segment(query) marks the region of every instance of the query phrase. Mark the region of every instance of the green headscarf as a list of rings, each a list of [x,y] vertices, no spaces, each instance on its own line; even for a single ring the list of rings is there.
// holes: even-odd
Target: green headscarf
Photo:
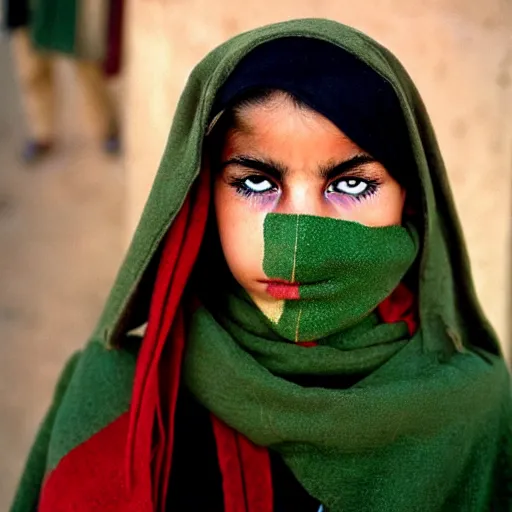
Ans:
[[[97,330],[97,335],[114,345],[127,330],[142,323],[147,318],[148,280],[156,251],[200,171],[203,144],[216,93],[242,58],[256,46],[275,38],[293,36],[317,38],[337,45],[359,58],[392,85],[403,111],[424,201],[418,288],[419,329],[411,339],[403,324],[383,325],[371,314],[323,339],[312,349],[284,342],[255,306],[237,292],[220,293],[217,305],[206,304],[190,318],[184,380],[192,391],[211,412],[256,443],[277,450],[308,492],[326,505],[329,511],[507,511],[512,507],[510,379],[493,332],[483,314],[475,296],[466,251],[443,164],[429,120],[416,89],[398,61],[385,49],[358,31],[327,20],[300,20],[274,25],[240,35],[211,52],[193,71],[179,104],[159,171],[136,235]],[[352,384],[334,389],[300,386],[288,378],[296,373],[357,375]]]

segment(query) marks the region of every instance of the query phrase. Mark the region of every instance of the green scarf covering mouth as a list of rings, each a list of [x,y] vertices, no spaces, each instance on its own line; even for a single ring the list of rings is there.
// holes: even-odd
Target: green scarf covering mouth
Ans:
[[[310,341],[325,337],[357,324],[374,309],[397,287],[418,254],[419,242],[415,229],[411,226],[367,227],[358,223],[331,218],[308,215],[271,214],[266,215],[264,223],[264,255],[263,268],[267,277],[290,283],[269,286],[267,292],[279,300],[269,302],[254,300],[271,323],[274,330],[290,341]]]
[[[495,459],[496,443],[480,448],[481,425],[497,425],[508,377],[506,369],[492,372],[476,353],[468,352],[453,355],[451,365],[440,365],[437,359],[423,351],[423,332],[421,327],[412,338],[404,322],[383,324],[371,310],[397,285],[414,260],[418,250],[416,232],[410,227],[367,228],[355,223],[310,216],[271,214],[265,219],[264,234],[265,240],[264,269],[271,278],[302,282],[326,281],[316,285],[299,287],[300,299],[287,300],[276,323],[240,289],[222,289],[194,313],[190,321],[183,371],[184,381],[197,400],[222,421],[255,443],[277,451],[307,492],[320,501],[328,512],[394,511],[463,512],[483,511],[489,499],[487,492],[492,489],[492,471],[486,461]],[[316,346],[306,348],[294,342],[298,324],[300,333],[317,341]],[[469,496],[479,495],[469,505],[457,485],[464,474]],[[480,474],[467,474],[469,466],[481,468]],[[497,437],[499,433],[486,429],[488,435]],[[467,413],[472,410],[472,421],[467,423]],[[296,310],[303,312],[299,322]]]

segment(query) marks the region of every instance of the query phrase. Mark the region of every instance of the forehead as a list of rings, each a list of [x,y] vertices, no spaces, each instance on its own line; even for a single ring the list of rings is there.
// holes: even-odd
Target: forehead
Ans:
[[[363,153],[362,149],[328,119],[312,109],[297,106],[290,99],[276,98],[262,105],[250,105],[238,111],[235,117],[234,127],[228,131],[224,149],[229,152],[248,151],[267,154],[271,156],[292,159],[308,159],[312,158],[326,160],[343,156],[347,153]]]

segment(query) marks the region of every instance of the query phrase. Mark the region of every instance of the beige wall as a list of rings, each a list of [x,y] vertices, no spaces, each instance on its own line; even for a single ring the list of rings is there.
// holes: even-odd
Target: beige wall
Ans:
[[[508,331],[510,281],[509,270],[512,163],[512,17],[508,0],[302,0],[243,0],[131,0],[129,8],[126,120],[129,223],[131,233],[138,219],[158,164],[179,95],[192,68],[209,50],[238,32],[271,22],[300,17],[328,17],[356,27],[380,41],[397,55],[413,77],[424,99],[434,124],[447,165],[470,250],[477,287],[486,311],[504,341]]]

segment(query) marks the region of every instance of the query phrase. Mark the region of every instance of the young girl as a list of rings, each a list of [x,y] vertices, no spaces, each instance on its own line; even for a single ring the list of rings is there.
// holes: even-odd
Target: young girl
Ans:
[[[493,333],[475,298],[466,252],[443,165],[429,120],[416,90],[402,67],[390,53],[358,31],[327,20],[298,20],[266,27],[235,37],[208,55],[195,69],[182,96],[158,174],[139,227],[97,329],[85,349],[73,357],[63,372],[53,403],[32,450],[12,511],[225,511],[229,512],[342,511],[510,511],[512,507],[512,451],[510,379]]]

